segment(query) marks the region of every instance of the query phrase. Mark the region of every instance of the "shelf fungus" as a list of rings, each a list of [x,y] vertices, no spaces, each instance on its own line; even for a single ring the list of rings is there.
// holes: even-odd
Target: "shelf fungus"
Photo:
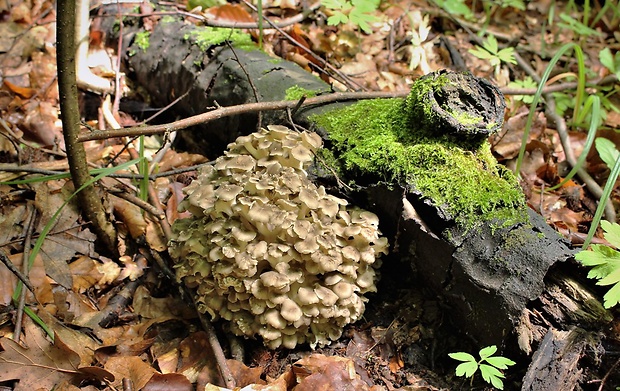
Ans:
[[[186,197],[179,207],[193,215],[189,218],[177,220],[173,226],[174,236],[170,244],[170,253],[175,260],[177,277],[195,292],[198,310],[216,319],[224,318],[234,334],[249,337],[260,336],[268,348],[291,348],[306,342],[312,347],[324,345],[340,337],[344,326],[359,319],[364,311],[366,299],[363,294],[375,291],[380,254],[388,253],[388,241],[378,230],[378,217],[372,213],[348,205],[347,201],[326,193],[325,188],[314,184],[308,178],[305,170],[314,158],[314,152],[322,146],[322,140],[314,133],[298,133],[281,126],[271,126],[258,132],[238,138],[214,164],[201,169],[197,179],[185,189]]]

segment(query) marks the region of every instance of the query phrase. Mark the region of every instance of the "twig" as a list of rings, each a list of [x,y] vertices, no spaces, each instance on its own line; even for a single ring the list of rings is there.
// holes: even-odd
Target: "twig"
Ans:
[[[125,200],[137,206],[150,214],[155,218],[161,222],[165,217],[158,209],[138,197],[123,190],[114,188],[106,188],[107,192]]]
[[[27,224],[24,230],[25,232],[25,238],[23,247],[22,262],[22,272],[24,277],[27,278],[29,270],[29,266],[28,264],[30,253],[30,248],[35,225],[36,214],[36,208],[32,207]],[[17,310],[13,340],[17,342],[20,340],[21,328],[23,318],[26,295],[26,291],[22,289],[20,293]],[[35,296],[36,301],[36,295],[32,286],[28,279],[29,286],[22,280],[24,284]]]
[[[241,62],[236,52],[236,51],[228,40],[225,41],[235,58],[235,60],[238,64],[243,73],[244,73],[251,88],[256,102],[259,103],[260,101],[258,92],[255,85],[252,80],[249,74]],[[257,131],[261,130],[262,120],[262,112],[258,111]]]
[[[25,285],[27,289],[34,293],[34,287],[30,282],[27,276],[23,274],[20,270],[16,268],[4,251],[4,250],[0,249],[0,261],[21,281]]]
[[[578,82],[567,82],[548,86],[543,88],[542,93],[546,94],[554,92],[558,92],[567,90],[571,90],[577,88]],[[502,87],[504,88],[500,88],[501,92],[505,95],[535,95],[538,89],[534,88],[529,88],[525,89]],[[618,81],[617,75],[609,75],[609,76],[588,82],[587,81],[587,85],[592,86],[600,86],[614,83]]]
[[[557,112],[555,108],[555,101],[551,93],[544,94],[546,102],[546,108],[545,113],[556,125],[556,130],[560,139],[567,161],[572,167],[576,166],[577,160],[574,155],[567,129],[565,120]],[[602,189],[598,184],[581,166],[577,171],[577,174],[586,185],[589,191],[596,197],[600,199],[603,193]],[[540,78],[532,67],[515,51],[514,56],[519,66],[536,81],[540,84]],[[605,211],[606,218],[610,221],[616,221],[616,212],[610,199],[606,200]]]
[[[357,87],[359,89],[366,90],[365,88],[334,67],[334,66],[303,45],[298,42],[290,35],[277,26],[268,18],[263,15],[258,15],[261,17],[269,24],[292,43],[307,53],[341,78],[341,82],[349,87],[349,88],[354,89]],[[245,0],[243,0],[244,4],[251,8],[254,12],[258,12],[257,8],[252,4]]]
[[[615,368],[619,366],[620,364],[620,357],[612,366],[606,374],[604,376],[602,380],[601,378],[601,383],[599,386],[598,391],[602,391],[607,380],[612,373],[614,373]]]
[[[214,327],[207,317],[201,312],[197,311],[198,316],[205,331],[210,345],[213,351],[214,357],[218,365],[224,384],[227,388],[234,389],[236,385],[234,378],[227,364],[225,355],[217,337]],[[186,290],[187,295],[192,298],[195,308],[197,308],[197,304],[195,300],[195,296]]]
[[[107,305],[97,315],[97,325],[103,328],[107,328],[115,324],[119,317],[119,316],[128,305],[132,299],[136,290],[139,285],[139,280],[134,281],[130,281],[126,284],[123,287],[118,293],[109,300]]]
[[[295,107],[298,101],[272,101],[268,102],[251,103],[220,108],[204,113],[166,124],[158,125],[133,127],[117,129],[111,129],[100,131],[95,131],[88,133],[82,133],[78,138],[78,142],[82,142],[94,140],[101,140],[116,137],[147,135],[160,134],[168,132],[181,130],[193,126],[206,123],[221,118],[252,112],[284,109]],[[302,106],[317,105],[340,101],[382,98],[394,98],[407,96],[408,91],[396,92],[369,92],[346,92],[329,94],[307,99]]]

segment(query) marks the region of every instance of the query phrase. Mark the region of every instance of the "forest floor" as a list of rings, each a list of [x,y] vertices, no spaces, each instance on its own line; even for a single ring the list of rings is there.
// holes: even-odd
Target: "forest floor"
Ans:
[[[138,168],[105,175],[98,186],[119,233],[118,254],[98,247],[88,223],[83,221],[73,200],[59,114],[56,62],[55,4],[48,0],[8,0],[0,6],[0,75],[0,259],[0,386],[20,390],[41,389],[72,390],[205,389],[205,384],[222,384],[211,350],[211,340],[198,321],[190,300],[183,298],[174,282],[165,278],[160,265],[167,246],[158,215],[171,223],[180,216],[177,208],[184,195],[182,190],[195,176],[195,167],[217,157],[184,153],[163,145],[160,137],[146,137],[141,149],[134,140],[116,139],[85,142],[89,164],[98,169],[125,163],[143,152],[149,159],[150,172],[167,173],[151,181],[151,206],[139,200]],[[578,61],[570,50],[555,65],[548,84],[569,139],[562,144],[557,123],[548,119],[542,104],[537,108],[529,135],[524,130],[534,92],[552,57],[567,43],[576,43],[583,52],[589,85],[585,96],[598,96],[604,113],[596,135],[609,139],[620,149],[620,4],[616,1],[406,1],[382,2],[377,9],[372,1],[331,1],[315,7],[296,0],[263,1],[264,16],[287,25],[282,29],[298,42],[294,44],[276,30],[266,30],[261,38],[266,52],[295,62],[340,90],[404,92],[422,75],[440,69],[467,70],[496,84],[506,95],[507,106],[503,130],[489,139],[498,161],[514,169],[524,137],[527,145],[519,174],[528,205],[577,248],[585,240],[599,200],[579,177],[550,192],[545,189],[559,183],[570,169],[566,155],[580,156],[587,141],[588,118],[574,118]],[[256,390],[381,389],[390,390],[491,389],[478,374],[472,383],[453,374],[457,364],[447,353],[464,350],[474,354],[480,350],[447,323],[444,308],[408,275],[407,266],[397,263],[384,273],[377,295],[371,295],[365,318],[346,329],[341,339],[322,349],[267,350],[257,341],[242,341],[245,357],[241,363],[237,346],[215,322],[224,350],[238,358],[227,360],[238,386]],[[84,124],[99,129],[138,124],[157,109],[129,108],[140,90],[125,75],[115,47],[106,47],[98,26],[97,5],[91,3],[90,47],[87,60],[93,72],[115,86],[108,94],[81,91]],[[614,319],[601,333],[612,349],[596,359],[583,359],[583,390],[614,390],[620,388],[620,312],[615,308]],[[256,14],[245,2],[215,6],[190,0],[192,7],[202,4],[206,9],[190,17],[187,3],[166,3],[192,23],[256,23]],[[592,147],[582,168],[603,188],[611,170]],[[518,389],[529,360],[524,354],[508,351],[518,365],[505,371],[505,389]],[[148,3],[138,4],[132,14],[143,17],[145,29],[160,18]],[[4,265],[27,271],[34,294],[19,284],[15,272]],[[620,189],[616,185],[610,197],[617,212],[620,199]],[[350,21],[329,25],[338,15],[348,15]],[[606,243],[600,231],[594,242]],[[415,325],[402,319],[420,319]],[[258,29],[250,29],[258,41]]]

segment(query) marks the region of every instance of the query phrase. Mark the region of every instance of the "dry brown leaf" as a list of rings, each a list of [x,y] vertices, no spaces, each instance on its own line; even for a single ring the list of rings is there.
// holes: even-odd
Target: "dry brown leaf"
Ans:
[[[58,283],[70,290],[73,284],[71,272],[67,262],[78,254],[85,255],[94,255],[94,244],[95,236],[89,230],[78,225],[80,215],[74,202],[70,202],[63,208],[54,225],[50,234],[46,237],[39,253],[43,258],[47,274]],[[60,192],[56,192],[52,186],[56,185],[47,181],[32,186],[35,190],[35,205],[41,214],[38,232],[42,231],[43,227],[62,206],[68,194],[72,193],[72,186],[67,186]]]
[[[370,386],[360,378],[360,376],[356,373],[353,361],[347,358],[335,356],[325,356],[321,354],[313,354],[296,362],[293,366],[293,371],[298,383],[294,391],[336,390],[343,391],[361,391],[370,390]]]
[[[82,293],[94,286],[103,276],[96,267],[101,264],[88,256],[80,256],[77,260],[73,261],[69,266],[73,280],[73,285],[72,290],[79,293]]]
[[[131,356],[127,357],[121,356],[116,357],[110,357],[105,364],[104,368],[115,376],[115,380],[112,384],[113,387],[122,388],[122,379],[126,378],[131,380],[135,390],[142,389],[149,381],[153,375],[157,372],[153,367],[136,356]]]
[[[45,271],[41,257],[37,256],[29,273],[29,278],[35,289],[37,299],[40,303],[45,304],[53,302],[50,280],[45,276]],[[11,305],[11,297],[16,287],[17,279],[13,273],[7,269],[5,265],[0,263],[0,305]],[[16,268],[21,270],[23,254],[13,254],[8,256]],[[30,301],[34,300],[28,291],[27,299]]]
[[[247,366],[241,362],[236,360],[228,359],[227,364],[235,381],[236,387],[243,387],[247,385],[254,384],[266,384],[266,382],[260,378],[264,368],[257,367],[251,368]]]
[[[152,376],[150,380],[142,390],[143,391],[190,391],[194,389],[190,381],[186,377],[181,374],[174,373],[166,374],[161,374],[157,373]]]
[[[53,344],[47,339],[42,329],[30,322],[26,322],[25,339],[25,347],[7,338],[0,338],[0,345],[5,350],[0,353],[0,381],[17,380],[19,381],[14,389],[16,391],[28,391],[41,388],[51,389],[57,384],[64,382],[75,384],[85,377],[92,377],[79,369],[80,359],[79,355],[62,342],[61,338],[57,334]]]
[[[119,220],[124,223],[132,238],[139,238],[144,235],[146,235],[146,229],[147,223],[144,217],[142,210],[136,205],[113,195],[110,199],[113,205],[115,214],[118,215]]]

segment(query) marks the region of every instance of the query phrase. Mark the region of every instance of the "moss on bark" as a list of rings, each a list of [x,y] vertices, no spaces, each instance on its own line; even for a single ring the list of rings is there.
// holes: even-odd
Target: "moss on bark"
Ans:
[[[436,115],[429,102],[419,98],[451,81],[440,77],[419,80],[412,88],[411,94],[406,98],[362,101],[354,105],[310,117],[328,132],[336,156],[342,163],[345,170],[363,175],[369,174],[387,182],[395,181],[428,199],[436,206],[442,208],[458,223],[468,228],[475,226],[477,222],[496,218],[504,222],[513,222],[526,219],[524,197],[515,176],[493,158],[488,142],[469,137],[459,138],[445,129],[434,129],[429,116]],[[462,110],[458,117],[470,115],[479,116],[478,111],[471,113]],[[466,121],[465,126],[472,122]]]

